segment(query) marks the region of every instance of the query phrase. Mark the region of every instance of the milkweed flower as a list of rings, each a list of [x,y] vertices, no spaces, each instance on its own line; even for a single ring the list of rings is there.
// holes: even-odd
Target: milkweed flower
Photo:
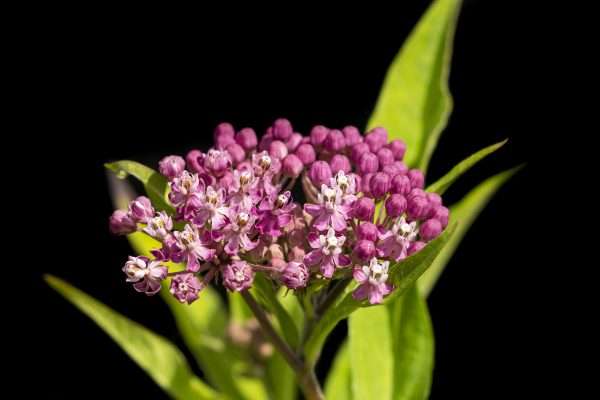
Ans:
[[[170,279],[169,291],[178,301],[189,304],[197,299],[206,285],[220,282],[229,291],[245,291],[253,285],[256,274],[261,274],[276,286],[283,286],[292,291],[302,291],[316,281],[356,280],[358,287],[352,294],[356,300],[378,303],[394,289],[388,278],[390,270],[407,257],[420,251],[446,228],[450,215],[440,196],[423,190],[425,182],[421,171],[409,168],[403,161],[408,146],[401,140],[388,141],[387,130],[377,127],[364,135],[352,125],[337,130],[318,124],[305,136],[295,130],[289,120],[277,119],[259,139],[253,128],[244,127],[238,131],[229,123],[220,123],[213,132],[215,146],[205,152],[193,148],[184,156],[168,155],[159,161],[158,170],[165,178],[169,210],[141,196],[132,201],[126,210],[116,210],[108,220],[111,233],[123,235],[139,231],[158,241],[158,247],[152,250],[153,260],[143,257],[131,257],[122,269],[137,291],[153,294],[160,290],[162,280]],[[184,271],[168,273],[167,262],[184,263]]]

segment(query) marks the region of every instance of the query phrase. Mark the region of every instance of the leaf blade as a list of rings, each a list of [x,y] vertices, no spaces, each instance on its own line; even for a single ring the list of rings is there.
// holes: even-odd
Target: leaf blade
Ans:
[[[388,130],[391,138],[402,138],[406,143],[409,150],[404,161],[410,166],[418,166],[425,172],[430,158],[441,132],[446,124],[452,109],[452,98],[447,84],[449,72],[453,38],[461,0],[437,0],[432,4],[413,30],[387,71],[383,86],[367,127],[383,126]]]
[[[450,218],[459,223],[454,236],[449,240],[448,244],[434,261],[431,266],[417,282],[422,293],[426,298],[430,293],[446,265],[459,245],[462,239],[472,224],[488,202],[500,187],[524,166],[518,166],[491,177],[481,183],[456,204],[450,208]]]
[[[325,398],[329,400],[352,400],[351,379],[351,373],[350,358],[347,340],[341,346],[334,360],[326,380],[324,390]]]
[[[360,399],[379,399],[384,400],[391,399],[392,393],[392,378],[393,364],[390,316],[385,307],[380,306],[359,309],[350,315],[348,322],[348,341],[351,365],[352,390],[353,398]]]
[[[390,316],[393,342],[392,346],[394,358],[393,382],[394,382],[392,399],[426,400],[429,396],[434,366],[434,341],[433,330],[426,302],[420,294],[417,286],[413,285],[405,294],[386,306]]]
[[[503,146],[509,140],[507,139],[503,140],[503,141],[493,144],[482,149],[464,159],[456,165],[446,174],[426,189],[427,192],[434,192],[441,195],[460,177],[480,161]]]
[[[144,186],[146,193],[152,202],[154,207],[159,210],[164,210],[172,214],[175,210],[166,200],[166,194],[168,190],[168,183],[165,177],[153,169],[135,161],[124,160],[104,164],[107,169],[115,173],[117,177],[124,178],[129,174],[139,180]]]
[[[57,277],[47,275],[43,277],[50,286],[96,323],[103,330],[167,393],[177,399],[187,399],[193,397],[203,399],[215,399],[220,397],[216,392],[205,384],[192,373],[183,355],[172,343],[135,322],[130,320],[88,295]]]

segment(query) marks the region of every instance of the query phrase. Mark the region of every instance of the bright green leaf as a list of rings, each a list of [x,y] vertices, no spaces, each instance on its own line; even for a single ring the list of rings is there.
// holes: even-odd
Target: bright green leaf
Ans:
[[[114,172],[118,177],[123,179],[130,175],[134,176],[138,180],[143,183],[146,192],[153,204],[153,206],[159,210],[164,210],[173,213],[174,211],[173,207],[168,204],[165,198],[168,190],[168,183],[165,177],[153,169],[134,161],[124,160],[105,164],[106,168]]]
[[[348,341],[351,364],[352,394],[354,399],[371,399],[386,400],[391,399],[393,383],[392,381],[393,363],[392,343],[390,321],[390,316],[386,308],[381,306],[358,309],[350,315],[348,322]]]
[[[450,220],[459,223],[455,234],[448,242],[448,244],[434,261],[431,266],[418,281],[419,288],[422,294],[427,297],[459,244],[471,225],[488,202],[500,187],[522,167],[520,166],[496,175],[486,180],[470,192],[461,200],[456,204],[450,208]]]
[[[481,160],[501,147],[509,140],[505,140],[489,146],[482,149],[463,160],[455,166],[441,178],[426,189],[427,192],[434,192],[441,195],[461,176]]]
[[[297,326],[294,321],[279,301],[271,282],[266,279],[260,272],[255,277],[253,284],[252,291],[267,310],[271,312],[275,317],[285,340],[292,348],[296,348],[298,346],[299,338],[299,331]]]
[[[381,125],[388,130],[391,139],[399,138],[406,142],[408,150],[404,161],[410,166],[419,166],[425,173],[430,158],[434,150],[441,132],[446,124],[452,109],[452,100],[447,83],[449,74],[453,37],[461,0],[435,0],[416,26],[389,68],[373,113],[368,123],[368,129]]]
[[[392,353],[394,358],[393,379],[393,399],[404,400],[426,400],[429,396],[433,372],[434,358],[434,342],[433,331],[429,314],[425,300],[420,294],[417,286],[413,285],[405,294],[386,306],[390,316],[392,337],[393,338]]]
[[[101,328],[164,390],[172,397],[185,400],[193,398],[198,399],[213,399],[220,398],[217,393],[205,384],[192,373],[183,355],[171,342],[116,312],[79,290],[54,276],[46,275],[45,279],[48,284],[89,317]]]
[[[352,382],[351,372],[350,357],[348,349],[348,343],[346,340],[338,351],[328,374],[324,389],[325,398],[328,400],[352,400],[351,382]]]

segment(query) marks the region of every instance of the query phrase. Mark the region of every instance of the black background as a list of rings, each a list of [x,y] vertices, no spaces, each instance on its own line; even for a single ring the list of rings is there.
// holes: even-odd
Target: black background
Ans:
[[[360,15],[362,19],[309,17],[296,25],[288,18],[273,16],[265,21],[240,21],[214,16],[215,27],[203,26],[210,16],[191,22],[169,24],[141,18],[117,22],[83,20],[69,25],[53,25],[33,36],[23,71],[35,84],[22,90],[37,111],[24,120],[39,132],[28,153],[41,175],[36,187],[49,195],[36,209],[50,220],[41,234],[43,254],[27,271],[33,285],[26,301],[27,351],[21,360],[36,384],[20,387],[26,393],[41,391],[51,398],[127,397],[164,398],[164,394],[102,331],[44,284],[40,274],[48,272],[65,279],[119,311],[182,345],[166,306],[159,299],[136,295],[124,281],[120,268],[130,251],[125,240],[108,234],[107,221],[111,208],[103,162],[131,158],[154,166],[162,155],[209,148],[213,126],[226,120],[238,127],[251,126],[261,133],[276,117],[288,117],[298,131],[305,133],[316,123],[334,127],[365,124],[389,64],[429,1],[412,1]],[[489,204],[462,243],[428,301],[436,335],[436,363],[432,395],[433,399],[505,397],[518,390],[536,392],[538,382],[531,375],[555,350],[546,345],[541,320],[546,311],[542,294],[544,265],[531,255],[538,249],[529,237],[535,223],[531,218],[541,184],[537,177],[534,144],[540,132],[532,128],[532,104],[538,99],[532,83],[537,72],[531,68],[531,33],[520,18],[519,10],[505,1],[466,1],[458,24],[450,83],[456,107],[432,160],[427,181],[432,182],[457,162],[482,147],[509,137],[509,144],[467,174],[448,192],[444,202],[453,203],[485,177],[527,161],[529,165],[510,181]],[[331,338],[319,369],[321,378],[345,332],[342,325]]]

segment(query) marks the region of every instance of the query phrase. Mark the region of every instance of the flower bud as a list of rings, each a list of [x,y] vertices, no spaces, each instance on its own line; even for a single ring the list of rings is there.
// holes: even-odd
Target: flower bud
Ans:
[[[288,154],[284,159],[282,165],[282,171],[284,175],[294,178],[298,177],[301,173],[304,167],[302,161],[294,154]]]
[[[213,137],[216,143],[220,138],[229,138],[233,139],[235,134],[235,132],[233,126],[229,123],[225,122],[218,124],[213,133]]]
[[[344,135],[341,131],[337,130],[331,130],[325,139],[323,143],[324,149],[332,153],[338,153],[342,151],[345,147],[346,143]]]
[[[185,168],[185,161],[182,157],[174,155],[163,157],[159,163],[159,172],[169,180],[171,180],[181,174]]]
[[[371,152],[375,153],[381,148],[387,144],[387,132],[384,128],[378,127],[371,130],[365,137],[364,142],[368,144]]]
[[[409,178],[411,183],[411,187],[414,188],[421,188],[421,190],[424,186],[424,178],[423,174],[420,170],[414,169],[410,169],[412,170],[409,170],[407,175]]]
[[[406,148],[406,144],[401,140],[396,140],[390,141],[387,146],[391,151],[396,161],[397,160],[402,160],[405,154]]]
[[[314,148],[311,144],[305,143],[298,146],[295,153],[302,162],[303,164],[307,166],[311,164],[315,161],[316,157]]]
[[[330,163],[331,167],[332,174],[337,174],[340,170],[347,174],[351,172],[351,167],[349,159],[345,155],[339,154],[335,154],[331,159]]]
[[[390,185],[390,178],[386,173],[380,172],[375,174],[371,180],[369,185],[371,194],[374,196],[372,197],[379,199],[384,197],[387,193],[389,189]]]
[[[203,165],[205,156],[206,155],[199,150],[190,150],[186,156],[186,161],[188,170],[189,170],[193,173],[203,173],[204,171]]]
[[[405,175],[407,174],[409,169],[408,168],[404,162],[400,161],[395,161],[394,164],[398,170],[398,173]]]
[[[234,165],[236,165],[244,160],[246,156],[243,147],[236,143],[231,143],[233,144],[229,144],[226,148],[227,153],[229,154],[232,160]]]
[[[370,187],[371,181],[374,175],[373,173],[365,174],[362,178],[360,187],[365,196],[372,197],[372,195]]]
[[[139,196],[134,200],[129,203],[129,214],[134,221],[139,222],[144,222],[144,223],[154,216],[154,209],[151,203],[150,199],[144,196]]]
[[[251,128],[244,128],[236,134],[235,139],[236,143],[240,145],[244,149],[248,151],[256,148],[258,142],[257,137],[255,131]]]
[[[376,250],[374,242],[369,240],[359,240],[356,244],[353,251],[353,255],[359,260],[365,262],[369,260],[375,256]]]
[[[399,194],[393,194],[387,199],[385,203],[386,211],[387,215],[391,217],[398,217],[406,211],[407,207],[407,200],[403,195]]]
[[[137,226],[135,221],[130,217],[126,211],[122,210],[115,210],[111,216],[109,220],[109,228],[111,232],[116,235],[123,235],[132,233],[137,230]]]
[[[424,247],[425,247],[426,243],[422,241],[416,241],[411,243],[408,249],[408,252],[407,252],[409,256],[419,251]]]
[[[391,185],[391,192],[401,194],[406,195],[410,192],[411,188],[410,181],[406,175],[398,174],[392,178]]]
[[[353,213],[354,217],[362,221],[372,221],[374,216],[375,206],[373,199],[363,196],[354,202],[353,207]]]
[[[361,155],[359,159],[358,166],[358,172],[362,175],[369,173],[374,173],[378,171],[379,167],[379,162],[377,156],[370,152],[368,152]]]
[[[269,152],[270,156],[278,159],[281,160],[287,156],[288,152],[287,146],[282,141],[278,140],[275,140],[270,143],[269,148]]]
[[[318,147],[322,145],[326,138],[329,132],[329,129],[324,126],[320,125],[316,125],[318,126],[313,127],[310,134],[311,143],[313,146]]]
[[[369,145],[363,142],[361,142],[351,147],[350,154],[350,159],[357,165],[359,161],[361,156],[366,153],[371,151],[370,150]]]
[[[279,140],[285,141],[292,135],[293,131],[292,125],[288,119],[280,118],[275,121],[272,127],[273,137],[274,139]]]
[[[285,143],[288,149],[288,152],[292,152],[296,150],[301,143],[303,138],[301,134],[297,133],[293,133],[286,141]]]
[[[268,131],[261,138],[258,148],[259,151],[268,151],[271,143],[274,139],[271,133],[270,134],[271,129],[270,128],[266,130]]]
[[[409,217],[413,220],[417,220],[426,217],[429,211],[429,203],[425,196],[414,195],[416,196],[408,196],[408,203],[407,210]]]
[[[432,218],[426,221],[422,224],[421,224],[419,232],[422,239],[426,241],[430,241],[436,237],[441,233],[442,229],[442,225],[440,221],[436,219]]]
[[[362,222],[358,227],[356,232],[358,240],[366,240],[374,242],[378,240],[378,230],[375,224],[368,222]]]
[[[346,145],[347,147],[351,147],[363,141],[363,138],[359,131],[356,127],[352,126],[345,126],[342,131],[344,135],[346,141]]]
[[[383,147],[376,152],[379,162],[380,166],[383,167],[387,165],[391,165],[395,162],[394,157],[391,150],[387,148]]]
[[[440,195],[436,193],[430,192],[429,192],[425,194],[432,208],[434,207],[441,206],[442,204],[442,199]]]
[[[328,163],[324,161],[315,161],[311,166],[309,173],[309,177],[314,185],[318,188],[323,184],[328,185],[332,176],[332,172]]]
[[[448,208],[441,205],[440,205],[433,207],[433,212],[430,213],[431,217],[436,219],[441,222],[442,228],[444,228],[448,225],[449,217],[449,212]]]
[[[309,276],[309,272],[305,264],[298,262],[292,261],[287,264],[285,268],[281,274],[280,280],[287,288],[292,289],[296,289],[306,287],[308,280]]]
[[[381,172],[383,172],[389,175],[391,180],[392,179],[399,173],[398,168],[395,164],[391,164],[389,165],[385,165],[381,170]]]

